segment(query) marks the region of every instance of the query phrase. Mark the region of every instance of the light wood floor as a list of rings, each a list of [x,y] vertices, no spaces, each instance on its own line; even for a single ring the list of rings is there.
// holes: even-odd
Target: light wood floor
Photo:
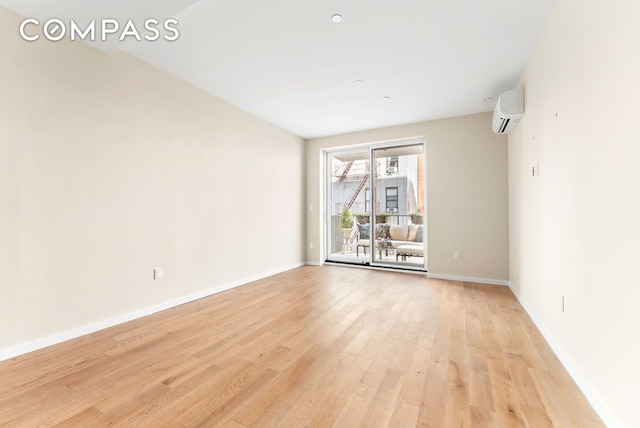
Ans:
[[[332,266],[300,268],[188,304],[14,359],[0,363],[0,426],[18,427],[62,426],[73,427],[332,427],[467,427],[590,427],[604,426],[568,375],[508,288],[430,279],[423,276]]]

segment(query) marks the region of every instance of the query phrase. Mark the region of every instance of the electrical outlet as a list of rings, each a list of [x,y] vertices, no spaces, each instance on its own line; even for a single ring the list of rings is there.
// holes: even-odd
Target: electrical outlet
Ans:
[[[460,251],[458,250],[454,250],[453,254],[453,258],[456,259],[460,259]]]
[[[153,271],[153,279],[156,280],[160,280],[162,277],[162,268],[154,268]]]

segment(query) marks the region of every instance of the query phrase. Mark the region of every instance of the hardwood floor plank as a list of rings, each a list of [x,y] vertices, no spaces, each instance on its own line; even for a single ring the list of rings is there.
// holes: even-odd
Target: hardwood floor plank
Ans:
[[[339,357],[333,363],[312,385],[308,392],[298,398],[287,411],[286,415],[279,421],[279,426],[289,426],[293,427],[304,426],[308,426],[311,419],[323,400],[333,389],[333,388],[339,380],[347,375],[348,371],[352,370],[352,365],[356,355],[346,353]]]
[[[518,427],[602,427],[603,424],[508,288],[434,279],[416,275],[332,266],[306,266],[35,352],[0,362],[0,427],[103,427],[107,426],[189,428],[198,426],[240,428],[272,426],[337,427]]]
[[[419,411],[422,401],[424,387],[427,381],[427,365],[431,355],[431,350],[433,342],[433,337],[426,336],[419,338],[412,354],[412,360],[405,373],[401,390],[399,400],[414,407]]]
[[[217,391],[204,399],[196,403],[186,411],[179,416],[176,421],[184,426],[194,427],[199,426],[210,426],[218,420],[224,419],[226,415],[236,407],[241,405],[254,393],[256,389],[266,384],[277,376],[277,372],[266,368],[260,368],[253,366],[239,374],[235,374],[219,386]]]
[[[489,359],[487,362],[489,374],[489,378],[492,386],[493,400],[496,410],[496,420],[500,426],[522,427],[526,426],[523,416],[523,412],[520,404],[521,400],[518,394],[510,374],[502,359]]]
[[[445,407],[434,407],[423,405],[420,409],[418,420],[418,426],[426,428],[440,428],[445,427]]]
[[[234,416],[234,420],[248,426],[254,426],[265,419],[270,411],[272,416],[276,407],[287,408],[299,392],[303,389],[304,385],[305,373],[320,356],[325,349],[318,345],[313,345],[290,367],[286,371],[281,373],[266,387],[265,392],[256,400],[252,404],[251,408],[246,410],[243,414]]]
[[[366,416],[367,411],[374,396],[376,388],[371,386],[360,383],[358,383],[332,427],[341,428],[359,427],[362,421]]]
[[[361,425],[363,427],[384,427],[388,426],[393,414],[400,391],[402,377],[403,373],[390,368],[386,370],[383,378],[370,405],[366,416]]]
[[[492,385],[485,355],[482,349],[470,347],[469,377],[470,405],[476,408],[481,408],[493,413],[495,409],[493,398]]]
[[[484,408],[474,407],[476,406],[471,406],[470,411],[471,421],[471,425],[475,428],[493,428],[499,426],[495,419],[495,413]],[[535,427],[537,426],[532,426],[532,428]]]
[[[420,410],[420,407],[414,406],[401,401],[398,405],[392,416],[391,420],[388,426],[392,428],[398,428],[413,427],[417,426],[417,423]]]
[[[102,415],[100,411],[94,407],[89,407],[84,410],[71,417],[64,420],[56,424],[56,427],[62,428],[64,427],[73,428],[81,426],[85,426],[93,421]]]
[[[342,412],[347,403],[348,399],[352,396],[355,389],[365,372],[365,370],[352,363],[347,368],[346,372],[340,376],[322,400],[316,405],[311,418],[308,423],[308,427],[320,428],[333,426]]]

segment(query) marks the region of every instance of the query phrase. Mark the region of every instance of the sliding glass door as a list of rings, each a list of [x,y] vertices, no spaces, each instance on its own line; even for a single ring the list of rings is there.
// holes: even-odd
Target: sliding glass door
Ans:
[[[396,145],[377,145],[362,149],[327,153],[327,260],[341,262],[423,270],[427,269],[425,150],[423,142],[413,142]]]

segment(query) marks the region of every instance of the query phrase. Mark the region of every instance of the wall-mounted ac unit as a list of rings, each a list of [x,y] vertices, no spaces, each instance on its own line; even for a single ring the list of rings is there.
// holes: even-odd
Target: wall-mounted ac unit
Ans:
[[[522,88],[518,88],[510,91],[503,92],[499,97],[493,115],[493,131],[497,134],[509,133],[516,127],[524,113],[524,92]]]

